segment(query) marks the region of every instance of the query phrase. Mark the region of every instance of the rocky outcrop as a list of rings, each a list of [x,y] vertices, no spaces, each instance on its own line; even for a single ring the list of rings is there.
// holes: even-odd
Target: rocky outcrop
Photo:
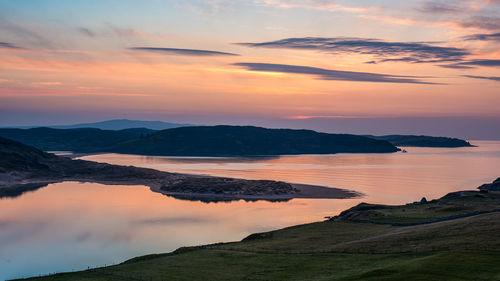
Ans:
[[[500,178],[497,178],[496,180],[491,183],[485,184],[482,185],[478,187],[479,190],[490,191],[500,191]]]

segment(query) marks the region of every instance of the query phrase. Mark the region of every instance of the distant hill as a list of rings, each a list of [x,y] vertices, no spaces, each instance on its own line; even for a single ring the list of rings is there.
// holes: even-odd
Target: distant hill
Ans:
[[[111,148],[111,152],[150,155],[196,156],[280,155],[291,154],[322,154],[345,153],[381,153],[396,152],[398,149],[386,141],[373,139],[361,136],[342,134],[334,134],[320,133],[309,130],[273,129],[249,126],[200,126],[184,127],[165,130],[153,133],[141,138],[120,143]]]
[[[80,124],[68,125],[48,126],[48,127],[60,129],[90,128],[96,128],[104,130],[120,130],[134,128],[145,128],[153,130],[161,130],[180,127],[189,126],[193,126],[189,124],[183,124],[171,123],[160,121],[146,121],[136,120],[120,119],[111,120],[92,123],[84,123]]]
[[[365,136],[380,140],[385,140],[396,146],[424,147],[471,147],[472,145],[467,141],[455,138],[443,137],[437,137],[427,136],[419,135],[421,136],[411,135],[393,135],[377,136],[367,135]]]
[[[41,128],[23,129],[0,129],[0,136],[6,138],[21,142],[21,143],[32,146],[45,151],[63,151],[86,152],[99,152],[106,151],[111,147],[121,142],[141,137],[156,131],[143,128],[121,130],[117,131],[96,129],[97,128],[65,129],[59,129],[40,127]]]
[[[398,149],[386,141],[353,135],[320,133],[308,130],[270,129],[247,126],[192,126],[156,131],[145,129],[129,129],[117,131],[94,129],[60,129],[44,128],[22,129],[0,129],[0,136],[34,146],[42,150],[60,150],[78,152],[110,152],[153,155],[188,156],[234,156],[304,154],[363,153],[383,153],[394,152]]]

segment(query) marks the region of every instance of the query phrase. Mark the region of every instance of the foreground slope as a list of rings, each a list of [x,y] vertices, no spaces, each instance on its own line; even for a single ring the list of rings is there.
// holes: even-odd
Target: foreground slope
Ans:
[[[275,231],[253,234],[239,242],[181,248],[172,253],[151,255],[135,258],[118,265],[71,273],[58,274],[32,280],[500,280],[500,240],[497,235],[500,231],[500,194],[470,191],[452,193],[438,200],[426,201],[399,206],[360,204],[327,221],[291,227]],[[411,221],[414,225],[401,226],[397,223]],[[430,222],[437,218],[446,218],[436,222]],[[362,217],[366,222],[359,222]]]

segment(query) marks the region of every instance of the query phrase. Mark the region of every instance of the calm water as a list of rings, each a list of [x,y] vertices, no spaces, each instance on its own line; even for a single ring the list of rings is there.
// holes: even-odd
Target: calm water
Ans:
[[[363,192],[366,196],[360,199],[338,200],[317,200],[299,199],[276,203],[261,201],[256,202],[206,203],[177,200],[151,191],[145,186],[108,186],[97,184],[69,182],[53,184],[33,192],[26,193],[19,197],[0,199],[0,279],[30,276],[52,272],[77,270],[95,266],[120,262],[128,258],[144,254],[170,251],[181,246],[227,241],[239,240],[251,233],[279,228],[296,224],[322,220],[323,216],[333,215],[362,201],[395,204],[418,200],[423,196],[434,198],[455,190],[473,188],[482,183],[491,181],[500,175],[500,142],[475,141],[479,147],[451,149],[408,148],[409,153],[381,154],[353,154],[286,156],[274,158],[205,158],[153,157],[111,154],[87,156],[83,159],[110,163],[133,165],[178,172],[236,177],[251,179],[272,179],[345,188]]]

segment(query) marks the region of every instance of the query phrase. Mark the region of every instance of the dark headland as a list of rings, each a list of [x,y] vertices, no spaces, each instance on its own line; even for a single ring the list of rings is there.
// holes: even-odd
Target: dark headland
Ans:
[[[270,129],[248,126],[190,126],[157,131],[141,128],[113,131],[88,128],[80,129],[60,129],[44,128],[22,129],[0,129],[0,136],[33,146],[43,151],[71,151],[79,153],[111,152],[131,154],[175,156],[251,156],[301,154],[365,153],[389,153],[399,151],[396,147],[384,140],[377,140],[357,135],[320,133],[309,130]]]
[[[295,184],[277,181],[263,180],[249,180],[170,173],[151,169],[128,166],[120,166],[81,160],[74,160],[41,151],[35,148],[0,137],[0,197],[10,197],[19,195],[27,191],[36,189],[52,183],[67,181],[93,182],[106,184],[125,185],[142,185],[149,186],[153,191],[168,195],[185,199],[214,201],[243,199],[252,200],[284,200],[294,198],[347,198],[359,196],[357,192],[340,189],[308,185]]]
[[[170,253],[149,255],[133,258],[120,264],[70,273],[61,273],[30,280],[182,280],[384,280],[441,280],[499,280],[500,274],[500,192],[482,190],[454,192],[435,200],[422,200],[404,205],[392,206],[362,203],[325,221],[295,226],[268,232],[251,234],[240,242],[220,243],[191,247],[184,247]]]
[[[468,141],[460,139],[447,137],[438,137],[419,135],[392,135],[378,136],[366,135],[369,137],[380,140],[385,140],[396,146],[401,147],[447,147],[451,148],[458,147],[469,147],[473,146]]]

